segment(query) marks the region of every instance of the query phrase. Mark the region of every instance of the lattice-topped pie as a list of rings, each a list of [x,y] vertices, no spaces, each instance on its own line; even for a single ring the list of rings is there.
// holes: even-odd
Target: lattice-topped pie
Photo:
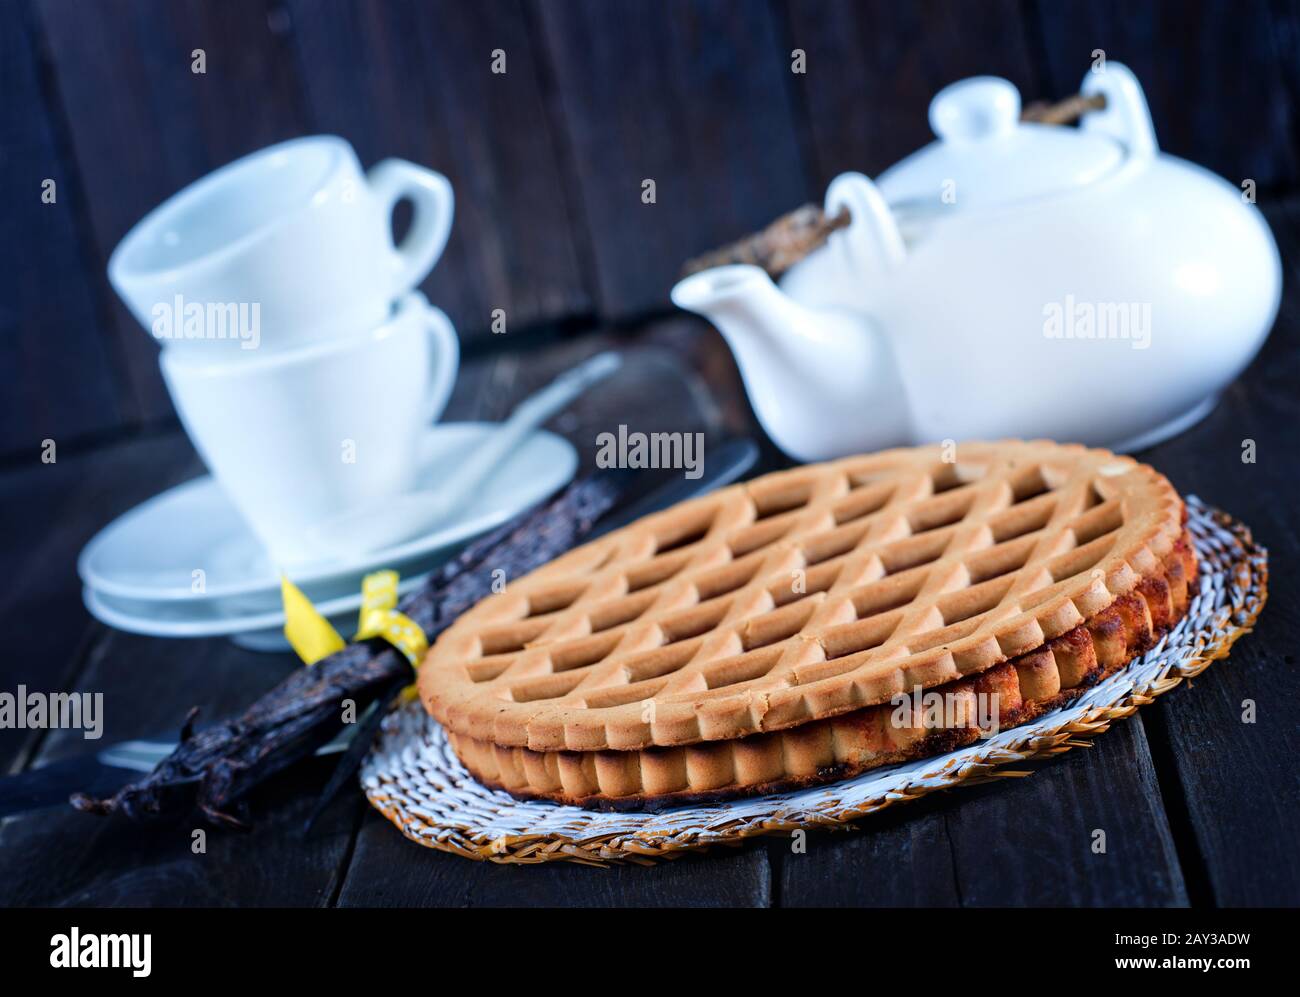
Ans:
[[[1145,650],[1184,614],[1196,568],[1181,499],[1167,480],[1148,466],[1106,451],[1046,442],[1006,442],[895,450],[772,474],[656,514],[570,552],[478,604],[438,638],[420,670],[420,696],[469,770],[481,781],[519,795],[601,807],[645,807],[770,791],[843,778],[880,765],[946,751],[981,737],[990,716],[1000,727],[1020,723],[1059,706]]]

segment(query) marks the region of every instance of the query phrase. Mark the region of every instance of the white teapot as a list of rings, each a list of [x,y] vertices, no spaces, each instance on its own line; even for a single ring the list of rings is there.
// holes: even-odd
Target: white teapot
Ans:
[[[1219,393],[1257,353],[1277,313],[1281,283],[1280,259],[1267,223],[1243,190],[1188,162],[1159,153],[1142,89],[1129,69],[1113,62],[1084,79],[1084,95],[1104,95],[1104,109],[1087,113],[1078,129],[1020,122],[1020,94],[1008,81],[983,76],[954,83],[933,98],[928,116],[938,139],[872,180],[856,172],[839,176],[824,199],[828,217],[848,208],[852,222],[774,283],[761,268],[745,265],[719,266],[685,278],[672,291],[675,304],[710,318],[733,350],[757,415],[774,442],[796,460],[819,460],[891,446],[953,438],[1046,437],[1126,450],[1142,448],[1181,431],[1211,411]]]

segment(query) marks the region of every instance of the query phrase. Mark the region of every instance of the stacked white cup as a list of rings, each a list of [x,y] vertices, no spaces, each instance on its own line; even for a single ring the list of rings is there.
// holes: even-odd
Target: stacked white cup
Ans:
[[[180,191],[141,220],[118,245],[109,263],[109,280],[135,316],[162,343],[161,370],[183,425],[208,466],[278,564],[285,566],[316,560],[321,554],[307,539],[312,526],[359,508],[372,508],[413,487],[419,433],[442,413],[453,386],[459,358],[458,340],[448,317],[414,290],[436,263],[448,239],[454,210],[452,187],[443,175],[402,160],[385,160],[364,174],[353,148],[339,137],[321,136],[288,141],[237,160]],[[393,242],[392,208],[404,198],[414,203],[412,224],[400,245]]]

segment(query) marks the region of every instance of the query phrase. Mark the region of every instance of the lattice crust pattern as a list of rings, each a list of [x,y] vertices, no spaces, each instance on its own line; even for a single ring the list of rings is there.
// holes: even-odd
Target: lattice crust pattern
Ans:
[[[954,460],[939,446],[895,450],[772,474],[651,516],[567,554],[478,604],[439,638],[420,670],[420,696],[431,714],[455,733],[501,745],[544,751],[634,750],[718,740],[791,727],[886,701],[899,691],[935,686],[986,670],[1072,630],[1158,571],[1181,533],[1182,501],[1167,480],[1148,466],[1106,451],[1044,441],[958,444]]]

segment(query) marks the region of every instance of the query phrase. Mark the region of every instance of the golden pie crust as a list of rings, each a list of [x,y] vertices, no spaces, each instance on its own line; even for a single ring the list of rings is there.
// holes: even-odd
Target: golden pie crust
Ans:
[[[942,725],[901,723],[891,698],[920,689],[951,693],[955,702],[996,692],[1000,725],[1018,724],[1057,707],[1142,652],[1184,613],[1197,565],[1182,527],[1184,504],[1167,480],[1145,464],[1104,451],[1042,441],[957,445],[954,455],[937,446],[896,450],[780,472],[650,516],[553,561],[472,608],[437,640],[420,670],[420,697],[474,777],[518,795],[603,807],[661,806],[814,784],[970,743],[981,733],[959,717]]]

